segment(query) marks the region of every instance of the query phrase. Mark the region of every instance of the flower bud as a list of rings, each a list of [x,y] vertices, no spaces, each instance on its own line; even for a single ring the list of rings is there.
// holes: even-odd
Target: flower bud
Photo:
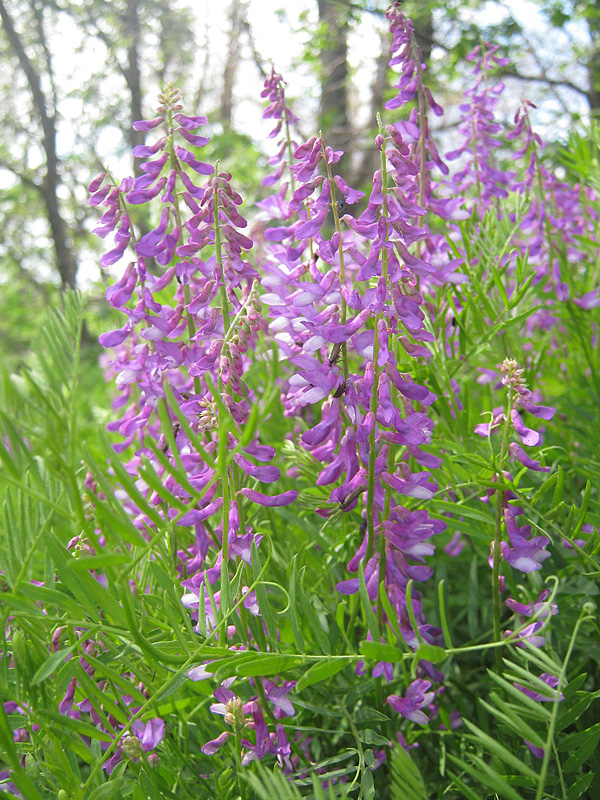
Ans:
[[[143,749],[140,741],[137,736],[126,736],[121,742],[121,748],[124,756],[132,760],[139,758],[143,755]]]

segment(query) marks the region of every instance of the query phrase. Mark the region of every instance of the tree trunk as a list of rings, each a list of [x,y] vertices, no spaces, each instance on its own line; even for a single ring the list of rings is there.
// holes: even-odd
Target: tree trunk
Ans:
[[[229,34],[226,63],[224,69],[219,118],[224,128],[230,128],[232,124],[233,106],[233,96],[235,81],[239,63],[240,37],[243,27],[244,11],[241,0],[231,0],[228,17],[229,21]]]
[[[123,19],[123,25],[127,47],[127,61],[123,73],[130,95],[130,109],[132,122],[143,118],[142,104],[143,100],[139,59],[140,26],[139,21],[139,0],[127,0],[125,12]],[[141,131],[134,131],[132,123],[128,129],[127,133],[130,150],[137,146],[145,143],[145,133]],[[142,174],[140,167],[141,163],[139,159],[134,159],[134,173],[136,177]]]
[[[376,61],[376,67],[371,88],[371,93],[369,119],[369,130],[377,130],[377,113],[383,110],[385,93],[388,86],[388,76],[391,38],[387,30],[380,33],[380,52]],[[373,137],[369,137],[369,140],[364,143],[365,149],[357,169],[353,177],[353,184],[358,187],[370,181],[374,173],[380,166],[380,153],[375,145]]]
[[[335,0],[318,0],[319,20],[324,29],[325,36],[320,55],[321,65],[321,92],[319,116],[321,129],[324,135],[326,143],[334,149],[347,150],[353,138],[348,116],[348,66],[347,62],[348,48],[347,42],[349,23],[349,8]]]
[[[11,16],[4,3],[0,0],[0,16],[11,48],[15,54],[24,73],[32,96],[34,108],[40,120],[42,128],[41,141],[45,156],[46,173],[43,179],[43,195],[56,256],[56,267],[61,279],[62,287],[76,287],[77,264],[67,232],[67,225],[62,215],[58,192],[60,184],[60,162],[56,150],[56,107],[49,111],[50,104],[42,88],[40,77],[25,50],[20,37],[16,30]]]
[[[432,9],[432,4],[428,3],[421,3],[414,6],[414,12],[412,9],[410,16],[413,26],[416,41],[421,51],[422,61],[428,68],[430,62],[432,49],[434,44],[434,29]]]

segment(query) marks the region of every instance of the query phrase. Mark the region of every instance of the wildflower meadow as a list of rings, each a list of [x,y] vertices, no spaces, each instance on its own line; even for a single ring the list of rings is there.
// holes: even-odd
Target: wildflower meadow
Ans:
[[[0,796],[40,800],[278,800],[350,798],[357,800],[568,800],[600,798],[600,631],[597,624],[600,565],[600,127],[572,133],[568,146],[550,153],[532,121],[532,103],[516,101],[507,124],[497,110],[506,100],[499,72],[509,64],[493,43],[483,41],[468,55],[455,150],[443,151],[430,123],[445,112],[432,95],[411,22],[397,2],[387,10],[396,87],[377,117],[379,165],[364,190],[348,185],[344,157],[317,129],[305,140],[301,113],[285,97],[295,78],[270,70],[261,96],[269,165],[257,202],[246,203],[227,160],[202,160],[209,138],[206,117],[194,116],[177,86],[164,86],[153,118],[134,122],[147,141],[132,150],[138,166],[133,178],[105,169],[88,186],[108,284],[100,365],[82,351],[86,298],[70,290],[38,323],[32,361],[20,370],[3,370],[0,386]]]

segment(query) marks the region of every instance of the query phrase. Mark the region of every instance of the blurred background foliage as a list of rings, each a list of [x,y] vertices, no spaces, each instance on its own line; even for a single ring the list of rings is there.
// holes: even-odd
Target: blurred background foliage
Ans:
[[[272,63],[288,80],[288,92],[307,138],[320,128],[332,146],[346,150],[344,170],[350,183],[365,185],[376,166],[377,154],[372,144],[376,110],[383,106],[394,78],[387,67],[389,49],[384,0],[228,0],[223,4],[173,0],[0,0],[0,248],[0,358],[11,365],[30,354],[41,310],[59,303],[62,287],[84,288],[89,311],[83,341],[91,346],[107,322],[103,290],[112,277],[97,268],[98,242],[92,238],[93,217],[86,206],[86,184],[104,166],[123,176],[137,168],[130,158],[131,147],[142,142],[145,134],[132,131],[132,120],[152,115],[156,92],[168,81],[182,88],[189,112],[208,115],[212,138],[208,157],[234,173],[249,205],[253,202],[273,146],[263,141],[267,129],[261,120],[260,88]],[[571,134],[600,110],[600,1],[492,0],[414,0],[404,5],[413,21],[432,84],[447,113],[436,125],[440,150],[451,149],[467,53],[482,39],[493,40],[511,59],[504,112],[510,117],[523,96],[537,103],[536,124],[550,145],[546,154],[552,160]]]

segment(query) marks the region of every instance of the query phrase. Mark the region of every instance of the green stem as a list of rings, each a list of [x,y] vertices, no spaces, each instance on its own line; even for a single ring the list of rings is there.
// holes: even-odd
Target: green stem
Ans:
[[[501,639],[501,618],[500,587],[499,580],[501,551],[500,550],[502,521],[505,492],[497,488],[496,493],[495,525],[493,551],[492,589],[493,609],[493,631],[494,641],[499,642]],[[502,666],[500,653],[497,649],[496,654],[496,666],[498,674],[501,674]]]
[[[294,194],[296,185],[295,181],[295,177],[291,169],[293,162],[293,155],[292,142],[290,128],[289,123],[286,118],[285,124],[286,138],[288,154],[288,168],[290,175],[290,183],[292,196]]]
[[[564,688],[568,664],[573,650],[578,632],[587,614],[584,606],[575,626],[563,664],[559,676],[559,682],[555,689],[555,694],[550,724],[544,750],[544,755],[539,777],[535,800],[542,800],[544,792],[554,736],[557,722],[561,691]]]
[[[230,327],[230,323],[229,304],[227,296],[223,263],[218,200],[218,175],[220,162],[216,161],[215,170],[217,184],[214,190],[214,221],[215,243],[215,255],[219,268],[219,279],[224,331],[226,337]]]
[[[503,438],[501,448],[499,469],[496,476],[498,487],[496,494],[495,522],[493,552],[492,587],[494,640],[498,643],[501,639],[501,617],[500,586],[501,534],[505,493],[504,489],[500,488],[504,479],[502,473],[508,452],[509,437],[512,423],[511,414],[513,403],[513,394],[509,388],[507,414],[503,432]],[[499,675],[502,670],[500,651],[496,650],[496,667]]]
[[[383,313],[376,314],[375,321],[373,356],[373,385],[370,406],[370,412],[373,417],[373,426],[369,436],[369,454],[367,500],[367,545],[365,559],[366,564],[373,554],[375,541],[374,505],[375,483],[376,444],[376,418],[378,406],[378,392],[379,374],[378,357],[380,348],[378,334],[379,322],[383,320]],[[382,192],[385,199],[388,187],[385,148],[385,139],[383,139],[381,151]],[[387,249],[383,247],[381,251],[382,274],[387,290],[388,267]],[[385,206],[381,212],[385,217]],[[378,119],[380,129],[382,120]]]
[[[331,167],[328,161],[324,141],[322,141],[322,153],[325,161],[330,191],[330,201],[334,219],[334,227],[339,236],[339,244],[338,249],[340,273],[341,318],[341,324],[345,326],[347,318],[347,305],[342,291],[345,287],[346,283],[344,254],[339,215],[337,203],[335,198],[336,186]],[[343,365],[344,381],[348,380],[349,373],[347,349],[346,342],[343,342],[341,348]]]
[[[228,569],[229,551],[229,518],[231,501],[230,480],[226,464],[221,476],[223,501],[222,510],[222,551],[221,574],[221,608],[228,612],[230,603],[229,592],[229,573]],[[220,161],[217,161],[215,167],[216,176],[213,190],[214,210],[215,255],[219,270],[219,288],[221,299],[224,335],[225,339],[229,332],[231,324],[223,263],[222,246],[220,227],[218,193],[219,177],[218,179]],[[222,641],[226,641],[226,619],[220,627],[220,634]],[[231,479],[234,496],[237,491],[232,469]],[[223,390],[222,376],[219,370],[219,393]],[[220,429],[220,438],[228,435],[221,424]],[[218,462],[223,463],[220,457]]]
[[[169,139],[168,148],[170,156],[170,167],[175,170],[178,174],[182,171],[182,167],[176,155],[175,150],[173,130],[173,111],[169,108],[168,115],[168,119]],[[191,343],[196,333],[196,328],[194,319],[189,310],[186,310],[186,319],[189,338]],[[179,196],[176,191],[174,194],[174,210],[176,219],[176,223],[180,231],[183,230],[182,220],[179,203]],[[191,299],[190,289],[189,284],[183,284],[183,291],[186,306],[189,306]],[[193,380],[195,394],[201,394],[201,389],[200,379],[197,375]]]
[[[481,183],[479,173],[479,161],[477,151],[477,138],[474,119],[472,118],[471,122],[473,142],[473,148],[474,164],[476,180],[477,191],[479,203],[480,207],[482,204],[482,194]]]

